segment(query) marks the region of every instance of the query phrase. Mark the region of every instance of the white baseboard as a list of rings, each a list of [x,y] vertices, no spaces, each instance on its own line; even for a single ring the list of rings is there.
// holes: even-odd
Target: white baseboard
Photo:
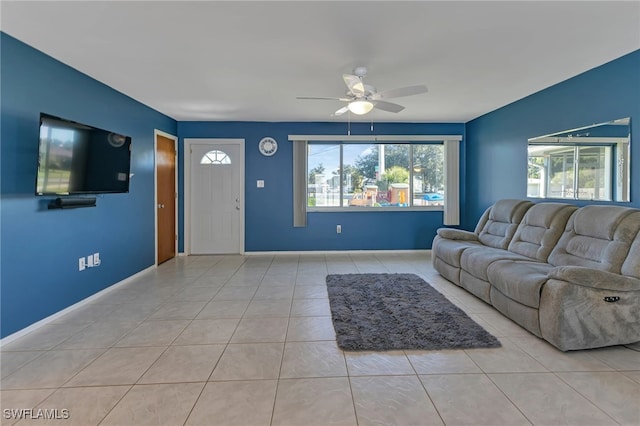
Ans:
[[[66,314],[91,303],[97,299],[127,284],[137,278],[156,268],[155,264],[102,290],[72,305],[22,329],[12,334],[0,339],[0,346],[7,344],[41,327],[50,323]]]
[[[246,251],[244,255],[251,256],[270,255],[268,256],[279,255],[321,255],[344,254],[403,254],[430,253],[432,249],[418,249],[414,250],[340,250],[318,251]]]

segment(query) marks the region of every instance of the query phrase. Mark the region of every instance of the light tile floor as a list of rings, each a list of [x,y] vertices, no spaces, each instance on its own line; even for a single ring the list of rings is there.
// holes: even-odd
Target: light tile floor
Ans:
[[[69,419],[53,421],[41,419],[19,420],[16,424],[113,425],[411,425],[640,425],[640,352],[621,347],[563,353],[514,324],[486,304],[440,277],[431,267],[428,253],[396,254],[220,256],[178,257],[91,303],[1,348],[1,424],[15,424],[10,409],[47,409],[60,417],[68,410]],[[441,351],[342,352],[336,345],[325,284],[327,273],[363,273],[367,272],[408,272],[420,275],[502,341],[502,348]]]

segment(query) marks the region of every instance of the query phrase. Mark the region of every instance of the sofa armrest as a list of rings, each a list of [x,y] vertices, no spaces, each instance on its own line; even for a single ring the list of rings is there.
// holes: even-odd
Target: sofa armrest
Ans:
[[[478,237],[475,233],[468,231],[458,229],[448,228],[439,228],[437,231],[438,236],[446,239],[453,240],[474,241],[478,241]]]
[[[622,275],[596,269],[576,266],[560,266],[554,268],[549,271],[548,276],[551,279],[562,280],[580,286],[613,291],[640,291],[640,279],[638,279]]]

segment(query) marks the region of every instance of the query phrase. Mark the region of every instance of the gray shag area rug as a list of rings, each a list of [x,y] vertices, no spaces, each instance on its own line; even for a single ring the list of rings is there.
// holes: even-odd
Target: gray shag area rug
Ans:
[[[501,347],[500,342],[416,274],[383,274],[350,274],[328,275],[326,279],[333,323],[339,347],[348,351],[416,349],[432,350]]]

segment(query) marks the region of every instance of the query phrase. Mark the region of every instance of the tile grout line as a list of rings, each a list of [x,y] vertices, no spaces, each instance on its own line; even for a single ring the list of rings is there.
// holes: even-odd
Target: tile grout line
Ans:
[[[485,376],[498,390],[512,405],[531,425],[535,425],[535,424],[521,409],[505,392],[502,388],[500,388],[496,382],[492,379],[488,373],[484,373]],[[541,373],[544,374],[548,374],[546,373]],[[515,373],[510,373],[513,374]]]
[[[186,425],[194,410],[199,401],[208,385],[214,372],[226,350],[241,321],[241,318],[237,324],[226,343],[217,360],[214,364],[202,388],[195,399],[192,406],[187,414],[183,423],[183,426]],[[216,293],[216,296],[221,289],[225,287],[228,283],[237,273],[240,267],[246,263],[246,257],[240,266],[238,266],[234,273],[221,287]],[[212,301],[215,297],[215,294],[211,299],[205,306]],[[217,264],[211,267],[212,270]],[[201,310],[198,315],[203,311]],[[195,321],[195,317],[193,321],[191,322]]]
[[[282,354],[280,358],[280,363],[276,380],[276,387],[273,398],[273,402],[271,405],[271,413],[269,423],[271,426],[273,423],[278,392],[280,385],[280,378],[282,367],[284,361],[284,357],[286,346],[286,336],[288,332],[290,317],[292,306],[290,306],[290,310],[289,315],[287,322],[287,330],[285,333],[285,342],[282,347]],[[268,271],[273,263],[275,257],[274,255],[267,271]],[[293,295],[292,300],[291,304],[293,304]],[[294,289],[294,295],[295,293],[295,287]],[[296,276],[297,279],[297,273]],[[262,279],[261,282],[262,285]]]
[[[578,389],[565,380],[555,372],[551,372],[556,378],[573,390],[590,404],[598,410],[604,414],[617,424],[619,422],[611,416],[609,412],[600,407],[587,396],[585,395]],[[595,374],[601,373],[612,374],[610,373],[617,374],[622,374],[616,371],[610,372],[576,372],[579,373],[588,373],[592,374],[597,373]],[[562,372],[565,373],[577,373],[575,372]]]
[[[178,383],[203,383],[200,381],[192,381],[169,383],[155,383],[141,384],[140,380],[158,361],[166,352],[169,348],[173,347],[186,346],[184,345],[173,345],[176,341],[190,325],[194,323],[204,307],[200,310],[196,316],[188,321],[186,326],[168,344],[144,346],[129,346],[126,348],[149,348],[153,347],[164,348],[158,356],[140,376],[134,384],[126,384],[75,386],[64,387],[64,385],[91,366],[108,351],[117,347],[115,345],[143,323],[147,321],[157,321],[148,319],[172,298],[191,287],[188,283],[197,282],[197,280],[215,269],[218,264],[224,269],[229,266],[224,257],[216,258],[216,263],[205,271],[200,273],[197,277],[191,276],[184,278],[176,278],[176,282],[179,287],[169,296],[163,296],[162,302],[153,309],[144,319],[136,321],[134,328],[128,331],[121,336],[107,348],[84,348],[76,349],[72,348],[68,349],[58,348],[64,342],[79,334],[83,330],[99,321],[88,321],[86,326],[79,329],[70,335],[67,339],[60,342],[51,348],[43,351],[25,351],[28,352],[41,352],[36,357],[21,365],[5,377],[9,377],[22,369],[31,363],[35,362],[44,355],[53,351],[81,351],[94,350],[98,353],[95,358],[75,373],[66,381],[60,385],[52,388],[34,388],[30,387],[17,389],[10,389],[15,391],[38,389],[45,389],[51,391],[43,400],[33,405],[36,406],[40,405],[48,399],[52,397],[59,391],[63,391],[67,389],[89,388],[119,386],[128,386],[127,390],[103,416],[99,423],[102,424],[112,411],[118,407],[126,396],[129,395],[134,386],[170,385]],[[448,374],[482,374],[488,378],[491,382],[524,417],[527,421],[532,422],[517,405],[506,394],[489,375],[530,374],[552,374],[564,384],[574,391],[599,411],[603,413],[617,423],[609,413],[592,401],[559,375],[565,371],[554,371],[538,360],[538,357],[531,353],[523,346],[526,342],[523,341],[518,343],[511,339],[511,334],[507,331],[508,335],[500,338],[506,339],[515,345],[521,351],[526,355],[541,365],[545,371],[535,372],[504,372],[488,373],[464,350],[465,354],[470,358],[472,362],[480,371],[480,373],[445,373]],[[310,275],[317,275],[315,260],[306,264],[303,256],[296,256],[296,266],[294,284],[294,293],[290,301],[290,308],[285,331],[285,336],[283,344],[283,350],[278,371],[278,377],[276,383],[276,391],[273,397],[273,403],[271,409],[271,419],[270,423],[273,423],[277,398],[280,382],[291,379],[281,379],[282,368],[284,364],[284,349],[289,341],[287,336],[290,329],[293,311],[293,304],[295,301],[295,290],[300,287],[298,281],[301,277],[300,274],[307,268]],[[352,381],[352,377],[374,377],[383,376],[396,377],[400,376],[417,377],[420,382],[430,401],[442,421],[444,422],[443,418],[429,393],[417,372],[416,367],[404,350],[404,355],[408,360],[414,373],[410,374],[386,374],[362,376],[353,376],[349,370],[346,356],[343,350],[342,354],[346,369],[346,375],[349,384],[352,400],[352,405],[356,418],[356,422],[359,423],[357,415],[356,403]],[[394,256],[387,261],[374,254],[377,262],[371,261],[371,257],[363,257],[356,259],[350,256],[348,261],[352,268],[358,271],[377,272],[377,268],[381,266],[388,271],[398,270],[400,264],[395,262],[396,258]],[[224,348],[221,353],[208,376],[185,418],[184,423],[185,425],[204,393],[204,391],[211,379],[213,372],[218,365],[224,353],[231,343],[231,340],[236,332],[248,309],[248,303],[226,343],[221,344]],[[623,353],[618,363],[614,357],[611,362],[606,362],[600,358],[593,356],[594,359],[613,369],[605,372],[610,373],[615,373],[621,375],[632,383],[637,384],[638,380],[626,375],[625,372],[636,372],[639,370],[617,368],[613,365],[634,367],[633,363],[629,364],[627,354]],[[256,291],[248,302],[255,300],[255,296],[260,286],[268,274],[269,269],[272,265],[280,270],[287,270],[293,259],[289,257],[283,258],[283,262],[280,266],[275,261],[277,256],[273,256],[269,261],[269,265],[262,275]],[[402,263],[402,266],[414,270],[419,271],[419,275],[424,278],[425,274],[430,278],[425,278],[426,282],[430,280],[431,276],[425,268],[425,270],[417,268],[417,262],[424,260],[418,259],[410,262]],[[159,291],[158,295],[163,295],[168,282],[162,281],[157,281],[155,285],[145,285],[144,292],[140,291],[140,296],[155,288]],[[243,265],[247,264],[247,259],[244,259],[240,265],[236,265],[235,262],[228,262],[235,266],[235,272],[224,283],[205,305],[205,306],[212,301],[221,289],[228,285],[231,279],[239,272]],[[336,262],[334,258],[334,268],[338,269],[335,273],[344,273],[345,265],[343,262]],[[324,255],[322,263],[326,271],[325,278],[329,271],[329,256]],[[584,373],[589,373],[595,371],[591,366],[588,370],[575,371],[569,370],[565,372],[569,373],[577,372]],[[322,342],[326,343],[333,340],[302,340],[299,342]],[[345,376],[319,376],[306,378],[319,378],[342,377]],[[199,273],[203,262],[197,262],[197,269]],[[219,380],[218,382],[237,382],[237,380]],[[253,381],[270,380],[274,379],[244,379]],[[216,343],[203,343],[196,346],[215,344]],[[124,303],[116,304],[118,307],[127,305]],[[300,315],[300,318],[309,318],[309,316]],[[7,351],[8,354],[15,351]],[[431,374],[423,374],[428,377]],[[256,342],[245,342],[251,344]]]

